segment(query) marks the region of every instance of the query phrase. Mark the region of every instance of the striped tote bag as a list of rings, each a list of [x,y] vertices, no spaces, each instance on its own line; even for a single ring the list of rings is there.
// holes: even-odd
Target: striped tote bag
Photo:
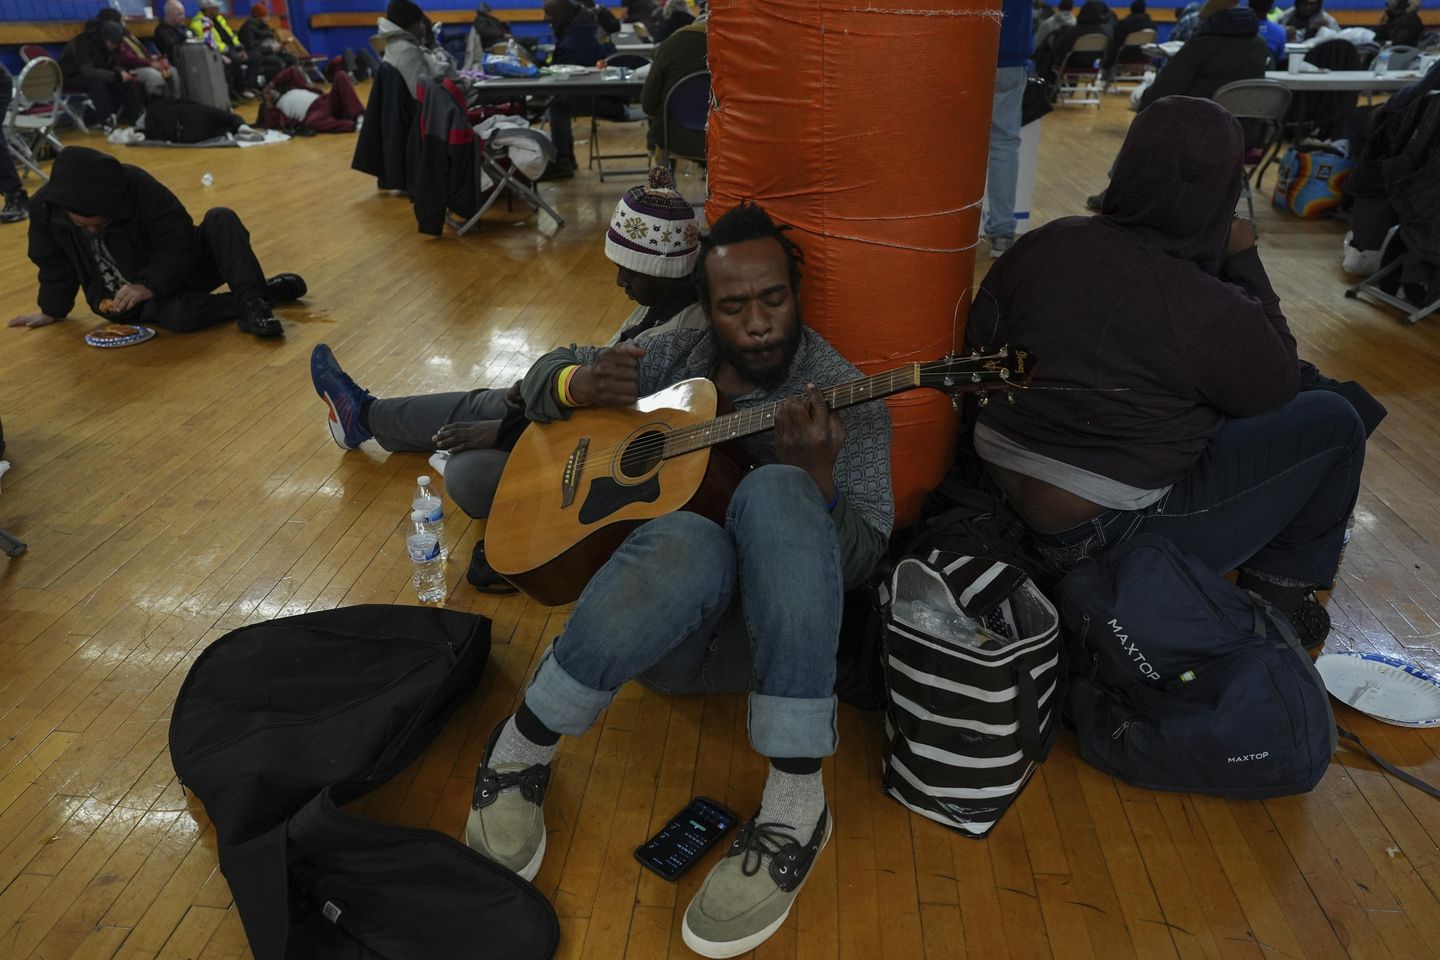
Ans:
[[[886,745],[882,778],[886,792],[909,809],[977,839],[986,835],[1018,795],[1054,743],[1064,693],[1059,621],[1055,608],[1018,566],[968,555],[940,548],[900,560],[882,594],[884,625],[882,644],[887,691]]]

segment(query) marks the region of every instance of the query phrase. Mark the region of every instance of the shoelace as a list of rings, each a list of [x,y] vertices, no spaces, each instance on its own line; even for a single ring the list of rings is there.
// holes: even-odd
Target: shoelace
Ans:
[[[743,838],[742,855],[742,874],[748,877],[754,875],[762,868],[766,854],[773,857],[779,854],[787,845],[798,843],[788,825],[776,822],[755,823]],[[754,858],[753,867],[751,863],[752,854]],[[737,838],[737,843],[741,843],[741,838]]]
[[[539,803],[539,798],[548,780],[548,769],[542,765],[533,765],[522,770],[500,773],[486,767],[486,776],[482,776],[477,783],[476,800],[490,796],[491,790],[497,795],[507,789],[518,787],[526,800],[535,803]]]

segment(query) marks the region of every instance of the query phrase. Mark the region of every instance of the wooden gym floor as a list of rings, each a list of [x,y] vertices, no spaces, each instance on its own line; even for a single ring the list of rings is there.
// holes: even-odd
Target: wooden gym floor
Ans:
[[[110,148],[98,136],[74,138],[148,167],[196,213],[223,203],[242,213],[266,269],[303,272],[312,291],[303,306],[284,309],[288,338],[268,344],[224,328],[105,353],[80,341],[97,320],[83,314],[45,330],[0,330],[0,404],[14,469],[4,480],[0,522],[30,543],[24,558],[0,561],[0,956],[8,958],[225,958],[250,956],[203,810],[189,802],[171,771],[165,739],[171,702],[196,655],[224,632],[259,620],[345,604],[413,601],[399,530],[423,456],[340,451],[330,441],[306,372],[310,346],[325,340],[362,384],[384,396],[509,383],[555,343],[602,339],[629,311],[602,250],[601,232],[624,181],[602,184],[591,174],[544,188],[568,220],[566,229],[501,211],[467,239],[418,237],[408,205],[348,168],[354,137],[328,136],[242,151]],[[842,708],[842,750],[824,769],[838,830],[788,921],[757,958],[1295,958],[1440,957],[1440,806],[1345,751],[1313,794],[1268,802],[1235,802],[1130,789],[1083,765],[1066,737],[988,841],[965,840],[907,812],[877,791],[881,717]],[[1407,329],[1382,310],[1342,298],[1341,223],[1285,220],[1260,204],[1261,250],[1307,356],[1332,375],[1363,380],[1391,409],[1370,447],[1354,539],[1333,601],[1333,648],[1389,651],[1439,669],[1440,457],[1440,321]],[[712,859],[674,885],[641,870],[630,851],[696,792],[748,812],[757,807],[765,765],[748,747],[741,698],[666,698],[630,685],[589,735],[563,745],[547,809],[550,850],[536,882],[561,916],[562,958],[686,958],[679,918]],[[494,618],[494,653],[480,690],[419,763],[361,804],[367,816],[460,833],[475,767],[491,725],[512,708],[538,653],[560,629],[566,611],[477,595],[452,562],[450,607]],[[1116,97],[1100,109],[1064,109],[1045,120],[1036,220],[1083,212],[1083,197],[1098,190],[1130,116]],[[1382,753],[1440,782],[1440,735],[1384,726],[1342,709],[1342,718]],[[0,227],[0,316],[35,309],[23,226]],[[449,532],[462,559],[483,531],[452,511]]]

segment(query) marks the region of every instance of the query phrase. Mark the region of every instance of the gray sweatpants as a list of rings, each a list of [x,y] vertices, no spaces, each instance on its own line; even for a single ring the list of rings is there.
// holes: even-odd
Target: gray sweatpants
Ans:
[[[503,419],[507,409],[504,389],[479,389],[471,391],[374,400],[369,407],[369,427],[377,442],[388,451],[435,452],[434,435],[442,426],[457,422]],[[445,469],[444,487],[451,499],[469,516],[480,520],[487,517],[508,455],[506,451],[492,450],[467,450],[451,454]]]

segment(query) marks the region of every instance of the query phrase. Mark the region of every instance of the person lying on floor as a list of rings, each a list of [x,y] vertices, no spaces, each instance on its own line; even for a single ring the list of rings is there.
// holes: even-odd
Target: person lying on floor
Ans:
[[[537,361],[521,383],[528,417],[538,421],[568,417],[576,407],[629,407],[640,397],[692,377],[708,377],[737,410],[778,402],[774,430],[741,441],[758,466],[746,474],[733,495],[724,527],[691,512],[677,512],[640,524],[586,586],[563,630],[545,654],[516,713],[495,727],[478,770],[465,836],[469,846],[529,880],[539,869],[546,846],[543,804],[560,736],[583,736],[625,683],[635,680],[667,694],[749,692],[749,741],[770,763],[762,804],[700,887],[683,916],[683,941],[704,957],[730,957],[754,949],[782,924],[833,828],[821,777],[821,761],[837,749],[835,663],[844,587],[865,579],[883,552],[893,523],[889,411],[877,400],[837,413],[828,407],[819,389],[859,378],[857,370],[802,321],[797,295],[801,253],[761,207],[743,203],[719,219],[701,246],[694,280],[713,329],[672,331],[638,343],[556,350]]]
[[[311,372],[315,389],[328,408],[328,427],[337,444],[349,450],[372,438],[388,451],[449,452],[444,477],[448,495],[467,515],[479,519],[487,517],[509,451],[496,446],[504,439],[514,440],[501,428],[508,415],[514,427],[524,426],[519,390],[485,389],[421,396],[378,399],[355,384],[338,363],[329,347],[320,343],[312,353]],[[609,344],[647,339],[672,330],[706,329],[709,325],[690,278],[699,243],[699,224],[688,201],[676,191],[668,170],[658,168],[651,172],[647,185],[628,189],[617,205],[605,235],[605,253],[617,266],[617,283],[637,305]],[[513,589],[488,566],[482,542],[476,544],[467,578],[477,590],[511,593]]]
[[[271,305],[303,297],[307,287],[300,276],[288,272],[266,279],[250,245],[248,232],[234,211],[218,206],[207,211],[198,227],[175,195],[145,171],[90,148],[71,146],[57,154],[49,182],[36,193],[31,205],[28,254],[39,270],[38,312],[13,318],[9,326],[38,327],[62,320],[71,312],[78,289],[96,314],[117,321],[153,324],[181,334],[235,320],[241,331],[261,337],[283,336],[283,328]],[[224,283],[228,293],[211,293]]]
[[[1330,619],[1314,593],[1332,586],[1360,481],[1366,430],[1354,406],[1335,391],[1301,389],[1296,343],[1261,261],[1252,224],[1233,215],[1242,185],[1243,138],[1238,120],[1211,100],[1167,96],[1136,116],[1125,139],[1099,216],[1061,218],[1021,237],[984,280],[967,323],[966,348],[1024,342],[1041,360],[1030,388],[1014,391],[1014,403],[991,403],[980,409],[973,442],[989,473],[1036,535],[1042,550],[1066,570],[1141,532],[1160,533],[1222,574],[1238,567],[1240,584],[1287,614],[1307,647],[1324,644]]]
[[[309,130],[322,133],[350,133],[356,131],[356,120],[364,115],[364,106],[358,98],[350,75],[342,69],[334,71],[329,93],[309,83],[297,67],[289,66],[270,80],[263,89],[258,121],[263,127],[290,132]]]

